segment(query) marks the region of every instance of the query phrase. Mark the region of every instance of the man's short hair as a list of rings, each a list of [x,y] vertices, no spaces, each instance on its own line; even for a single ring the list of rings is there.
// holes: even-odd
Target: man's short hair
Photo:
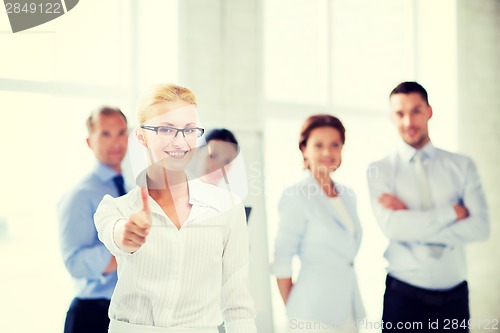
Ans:
[[[419,84],[419,83],[411,81],[407,81],[401,83],[393,89],[391,93],[390,94],[389,98],[396,94],[403,94],[418,93],[427,104],[429,104],[428,101],[428,96],[427,92],[424,87]]]
[[[127,123],[127,119],[126,117],[120,109],[116,107],[106,106],[102,106],[90,114],[86,122],[86,126],[89,134],[93,132],[95,124],[95,120],[101,115],[105,116],[118,115],[122,116],[125,121],[126,125]]]

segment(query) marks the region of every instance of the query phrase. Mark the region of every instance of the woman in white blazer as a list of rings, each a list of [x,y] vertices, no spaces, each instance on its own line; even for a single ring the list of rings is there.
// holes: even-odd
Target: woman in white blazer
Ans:
[[[358,287],[354,264],[354,260],[360,245],[362,231],[356,210],[356,200],[353,192],[348,188],[333,181],[331,176],[341,164],[341,153],[345,138],[345,129],[339,119],[330,115],[313,115],[305,121],[300,135],[299,146],[304,158],[304,167],[309,170],[306,178],[285,190],[279,204],[280,224],[275,244],[275,257],[273,268],[281,295],[286,306],[290,331],[319,332],[357,332],[356,321],[364,318],[364,311]],[[297,280],[292,282],[292,259],[295,255],[301,260],[301,268]]]

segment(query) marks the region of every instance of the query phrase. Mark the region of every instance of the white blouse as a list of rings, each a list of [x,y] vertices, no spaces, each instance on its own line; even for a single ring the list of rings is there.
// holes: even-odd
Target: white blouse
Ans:
[[[355,232],[355,226],[351,215],[342,199],[338,196],[334,197],[330,197],[329,200],[331,203],[334,209],[337,213],[339,215],[340,219],[345,226],[349,231],[352,234],[356,233]]]
[[[153,199],[149,196],[152,218],[152,226],[146,241],[139,250],[133,253],[124,252],[116,244],[113,238],[113,229],[118,220],[127,219],[130,214],[142,208],[139,187],[125,195],[116,199],[106,195],[98,208],[94,217],[99,238],[116,257],[118,265],[118,282],[111,300],[109,315],[111,319],[130,324],[172,328],[182,327],[191,328],[204,328],[217,327],[224,320],[227,333],[256,333],[254,304],[249,292],[248,263],[248,251],[249,247],[244,207],[237,197],[224,190],[197,180],[188,181],[191,211],[189,216],[179,230]]]

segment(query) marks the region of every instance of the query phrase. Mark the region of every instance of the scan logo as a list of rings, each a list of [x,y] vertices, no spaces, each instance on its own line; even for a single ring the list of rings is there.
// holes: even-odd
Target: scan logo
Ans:
[[[21,31],[35,27],[50,21],[65,14],[76,6],[79,0],[4,0],[5,7],[13,33]]]

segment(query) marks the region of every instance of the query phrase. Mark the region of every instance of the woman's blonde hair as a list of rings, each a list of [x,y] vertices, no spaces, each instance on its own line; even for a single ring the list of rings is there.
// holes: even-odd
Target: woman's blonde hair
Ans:
[[[168,102],[183,101],[189,104],[197,105],[197,103],[195,94],[189,89],[184,87],[173,84],[165,84],[152,87],[144,96],[141,100],[138,107],[138,124],[144,124],[146,120],[151,118],[153,115],[150,114],[150,107],[156,104],[164,102]]]

